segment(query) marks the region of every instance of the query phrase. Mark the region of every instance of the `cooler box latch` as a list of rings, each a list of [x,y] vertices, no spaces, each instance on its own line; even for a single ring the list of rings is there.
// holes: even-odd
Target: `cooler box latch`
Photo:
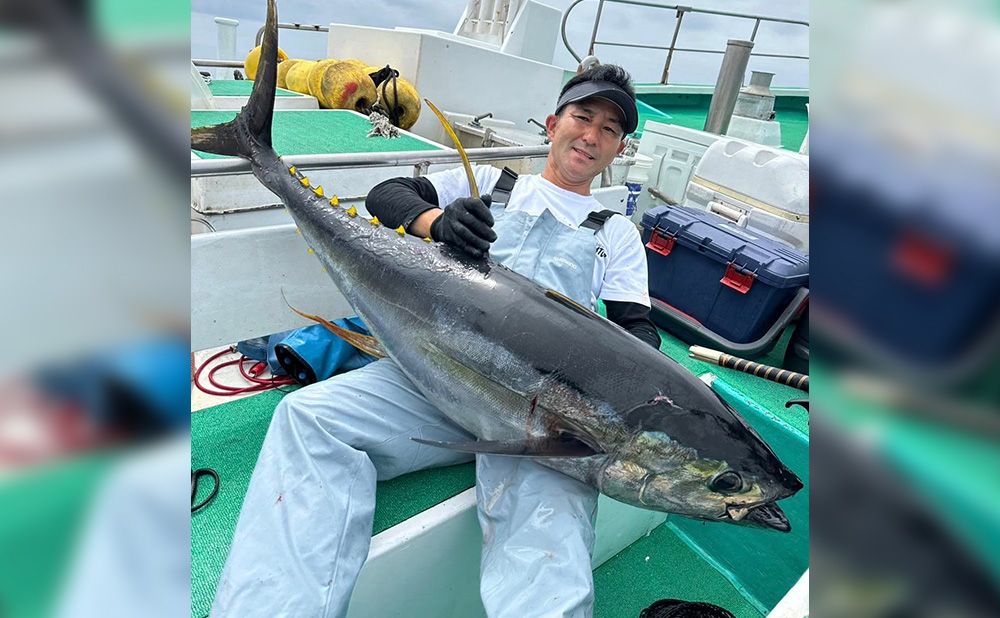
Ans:
[[[728,265],[723,278],[719,281],[724,285],[733,289],[745,295],[751,288],[756,277],[755,272],[741,272],[735,264],[731,262]]]
[[[659,229],[654,229],[650,239],[645,246],[649,249],[661,255],[666,256],[670,254],[676,242],[676,238],[674,235],[668,236],[664,236]]]

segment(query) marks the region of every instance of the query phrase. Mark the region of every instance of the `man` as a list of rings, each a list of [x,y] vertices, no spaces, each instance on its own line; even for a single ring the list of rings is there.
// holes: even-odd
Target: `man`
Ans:
[[[458,443],[475,439],[432,406],[389,358],[286,395],[276,410],[253,475],[213,607],[213,616],[343,616],[370,544],[376,482],[412,471],[470,461],[470,455],[416,443],[411,437]],[[542,174],[514,179],[494,168],[480,165],[475,173],[483,198],[472,198],[461,168],[414,179],[396,178],[376,186],[367,196],[367,209],[387,225],[457,247],[479,260],[487,256],[589,307],[603,298],[610,319],[656,348],[660,337],[649,319],[645,253],[637,230],[624,216],[610,216],[590,194],[590,184],[624,148],[624,137],[636,129],[638,116],[629,75],[618,66],[600,65],[573,77],[562,90],[555,113],[545,120],[552,147]],[[481,595],[489,616],[590,616],[593,602],[591,563],[598,492],[591,487],[525,458],[479,455],[477,460],[477,509],[483,533]]]

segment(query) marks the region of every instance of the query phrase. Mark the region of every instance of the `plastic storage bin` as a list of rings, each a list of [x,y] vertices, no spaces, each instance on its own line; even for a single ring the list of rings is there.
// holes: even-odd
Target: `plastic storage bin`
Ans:
[[[805,255],[772,238],[741,228],[716,215],[695,208],[662,206],[646,211],[642,219],[642,237],[646,247],[654,322],[685,340],[694,343],[708,343],[729,352],[755,354],[769,349],[780,332],[802,307],[808,295],[809,262]]]

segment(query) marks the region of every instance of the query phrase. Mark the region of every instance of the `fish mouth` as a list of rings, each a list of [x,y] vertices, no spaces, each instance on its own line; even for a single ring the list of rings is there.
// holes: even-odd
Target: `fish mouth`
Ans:
[[[735,505],[727,507],[726,515],[734,522],[771,529],[782,532],[791,532],[791,526],[787,517],[781,509],[774,502],[767,502],[755,506]]]

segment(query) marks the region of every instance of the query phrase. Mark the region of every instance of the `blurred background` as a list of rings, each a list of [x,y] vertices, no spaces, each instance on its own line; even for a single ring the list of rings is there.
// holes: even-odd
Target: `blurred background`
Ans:
[[[188,94],[191,12],[189,2],[0,0],[0,197],[7,224],[0,228],[0,314],[7,351],[0,363],[0,616],[176,616],[189,614],[189,349]],[[1000,607],[1000,347],[1000,5],[993,0],[864,2],[811,3],[812,311],[812,614],[816,616],[996,616]]]
[[[995,2],[853,2],[811,4],[811,230],[814,352],[811,358],[811,611],[814,616],[996,616],[1000,605],[1000,485],[998,337],[1000,330],[1000,90],[1000,5]]]
[[[184,615],[188,610],[188,516],[189,328],[188,118],[189,4],[185,2],[135,2],[124,0],[14,2],[0,1],[0,203],[6,223],[0,229],[0,314],[6,351],[0,358],[0,614],[6,617],[63,615],[76,616]]]

